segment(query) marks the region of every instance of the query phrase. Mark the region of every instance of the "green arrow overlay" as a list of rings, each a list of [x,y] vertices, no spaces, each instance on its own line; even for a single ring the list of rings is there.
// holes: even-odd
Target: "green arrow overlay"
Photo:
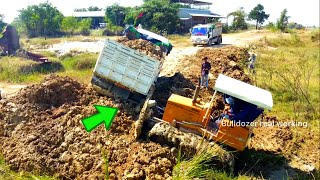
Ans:
[[[88,133],[89,132],[90,132],[104,122],[106,130],[109,130],[113,121],[118,110],[117,108],[110,107],[98,105],[94,105],[94,106],[98,112],[97,114],[93,115],[82,120],[83,125]]]

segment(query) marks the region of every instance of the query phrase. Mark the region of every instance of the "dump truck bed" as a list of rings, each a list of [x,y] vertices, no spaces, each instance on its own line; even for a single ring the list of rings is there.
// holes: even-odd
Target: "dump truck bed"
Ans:
[[[117,42],[108,39],[105,42],[105,44],[99,56],[94,69],[94,77],[92,83],[107,91],[112,91],[112,89],[116,88],[116,90],[113,90],[113,94],[118,93],[122,93],[123,91],[127,91],[123,97],[128,98],[129,93],[133,93],[140,94],[146,96],[149,92],[154,83],[157,79],[163,62],[158,61],[158,60],[145,55],[135,50],[125,46]]]

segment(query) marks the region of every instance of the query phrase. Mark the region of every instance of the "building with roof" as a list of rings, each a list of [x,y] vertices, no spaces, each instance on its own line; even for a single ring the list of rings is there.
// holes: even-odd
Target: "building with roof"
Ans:
[[[208,5],[208,6],[212,5],[211,0],[171,0],[171,2],[176,3],[181,3],[187,5],[193,5],[197,6],[204,5]]]
[[[212,0],[171,0],[171,2],[179,3],[188,6],[192,8],[179,8],[178,15],[182,23],[181,26],[181,31],[183,32],[187,32],[194,26],[198,24],[206,24],[212,21],[212,19],[217,18],[221,18],[223,17],[218,14],[213,13],[209,10],[212,4]]]
[[[73,12],[71,16],[72,16],[76,18],[81,20],[84,19],[90,18],[92,19],[92,23],[91,28],[95,29],[100,27],[105,24],[105,11],[83,11],[81,12]]]
[[[189,29],[198,24],[206,24],[210,22],[211,22],[212,19],[217,18],[223,18],[221,15],[213,13],[209,10],[197,9],[183,8],[179,8],[178,15],[182,23],[181,26],[182,31],[185,32],[189,31]]]

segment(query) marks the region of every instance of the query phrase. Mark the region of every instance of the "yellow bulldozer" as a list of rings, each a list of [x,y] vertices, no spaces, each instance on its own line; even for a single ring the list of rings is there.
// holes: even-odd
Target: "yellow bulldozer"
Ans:
[[[173,126],[185,132],[188,132],[200,135],[205,137],[209,140],[220,142],[240,151],[244,150],[250,136],[252,128],[249,128],[258,124],[253,121],[261,114],[263,108],[271,110],[273,102],[271,93],[267,91],[240,81],[220,74],[217,79],[214,89],[215,91],[210,102],[202,102],[197,99],[197,95],[200,89],[198,85],[192,98],[190,98],[172,94],[168,100],[162,118],[150,117],[155,121],[169,123]],[[209,115],[214,111],[213,106],[217,91],[219,92],[244,102],[247,104],[249,108],[240,110],[239,114],[247,110],[246,114],[250,119],[233,119],[227,116],[221,117],[219,124],[215,124],[214,119]]]

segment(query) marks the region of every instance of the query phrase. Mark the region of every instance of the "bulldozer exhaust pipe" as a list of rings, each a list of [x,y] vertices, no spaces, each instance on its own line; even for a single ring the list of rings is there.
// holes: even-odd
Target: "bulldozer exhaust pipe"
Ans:
[[[194,102],[195,104],[198,97],[200,89],[200,78],[199,76],[199,81],[197,82],[199,82],[197,86],[196,87],[195,92],[192,99],[193,104]]]

